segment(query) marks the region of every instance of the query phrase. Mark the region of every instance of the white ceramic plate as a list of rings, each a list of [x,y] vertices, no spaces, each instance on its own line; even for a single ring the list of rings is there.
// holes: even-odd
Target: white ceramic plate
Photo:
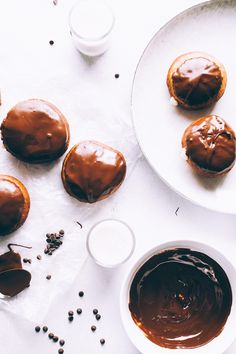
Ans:
[[[133,117],[136,134],[142,150],[148,161],[161,178],[173,189],[191,201],[207,208],[226,213],[236,213],[236,166],[224,177],[213,179],[204,178],[196,176],[184,159],[181,147],[181,138],[186,127],[195,119],[208,113],[217,114],[223,118],[236,130],[236,52],[235,48],[236,34],[236,1],[214,0],[193,7],[178,15],[164,26],[152,39],[145,50],[138,65],[133,83],[132,102]],[[225,66],[228,76],[228,81],[225,94],[215,106],[207,110],[191,112],[182,110],[171,105],[169,94],[166,84],[166,76],[170,65],[178,55],[192,51],[204,51],[218,58]]]

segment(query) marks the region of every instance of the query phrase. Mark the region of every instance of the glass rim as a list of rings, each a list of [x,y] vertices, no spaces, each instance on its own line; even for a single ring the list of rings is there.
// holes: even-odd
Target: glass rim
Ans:
[[[129,225],[124,221],[116,218],[106,218],[108,219],[103,219],[95,223],[90,229],[87,235],[86,244],[87,250],[91,258],[99,265],[105,268],[114,268],[125,263],[132,255],[135,249],[136,244],[136,240],[135,235],[133,231]],[[108,221],[114,221],[119,223],[122,224],[129,229],[132,240],[132,246],[127,256],[121,261],[117,262],[118,263],[109,264],[102,262],[95,257],[90,248],[89,240],[94,229],[99,225]]]
[[[109,28],[103,35],[96,37],[89,37],[81,36],[74,28],[72,24],[71,19],[73,12],[77,6],[81,3],[87,2],[86,0],[79,0],[73,5],[69,12],[68,21],[71,33],[73,34],[82,40],[90,42],[95,42],[104,38],[107,37],[114,27],[115,21],[115,16],[113,11],[106,1],[102,0],[97,0],[99,1],[106,6],[106,7],[110,12],[112,18],[112,22],[110,27]],[[94,0],[88,0],[88,2],[95,2]]]

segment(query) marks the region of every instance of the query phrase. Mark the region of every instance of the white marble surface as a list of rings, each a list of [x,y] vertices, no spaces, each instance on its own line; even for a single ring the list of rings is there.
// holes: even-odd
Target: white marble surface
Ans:
[[[0,0],[0,22],[6,24],[0,26],[1,31],[5,31],[13,39],[16,46],[14,57],[10,57],[7,70],[13,75],[17,73],[28,75],[30,70],[62,75],[78,75],[78,80],[85,82],[96,90],[109,93],[107,104],[107,111],[113,105],[120,107],[120,111],[129,119],[130,111],[130,91],[135,68],[142,51],[153,34],[168,20],[180,11],[199,2],[192,0],[165,1],[151,0],[111,0],[117,19],[112,46],[106,54],[96,60],[87,61],[74,50],[68,34],[67,21],[67,13],[73,2],[69,0],[58,0],[58,6],[53,6],[51,0]],[[153,172],[145,160],[141,158],[119,192],[114,196],[112,204],[108,203],[93,211],[89,218],[81,221],[84,225],[82,236],[85,240],[87,230],[94,222],[106,217],[118,217],[128,222],[136,234],[137,245],[131,263],[146,250],[156,244],[179,238],[197,239],[217,247],[235,263],[235,216],[220,214],[206,210],[194,205],[172,192]],[[43,324],[47,324],[50,330],[66,340],[65,353],[72,354],[78,353],[83,354],[91,353],[118,354],[124,353],[137,354],[137,350],[132,346],[122,328],[119,313],[119,290],[129,264],[115,270],[106,271],[96,265],[88,258],[79,272],[72,286],[62,295],[58,296]],[[49,341],[43,333],[35,334],[34,329],[35,324],[10,314],[0,307],[1,330],[0,335],[1,351],[5,354],[24,354],[29,352],[50,354],[57,353],[58,345]],[[67,319],[67,311],[78,307],[83,308],[83,314],[70,324]],[[98,308],[103,318],[99,322],[95,321],[91,311],[94,307]],[[36,42],[45,42],[45,52],[37,50]],[[6,55],[7,48],[0,47],[0,58]],[[224,354],[234,354],[236,350],[235,344]],[[102,336],[107,340],[103,348],[98,342]],[[90,330],[91,324],[96,324],[98,328],[94,334]],[[85,295],[81,300],[77,294],[79,290],[84,290]],[[29,58],[36,64],[27,67],[26,63]],[[54,47],[50,47],[48,42],[52,38],[55,42]],[[114,78],[115,73],[121,74],[119,79]],[[174,213],[179,207],[177,215]],[[12,45],[10,40],[8,46]],[[85,243],[80,247],[85,247]]]

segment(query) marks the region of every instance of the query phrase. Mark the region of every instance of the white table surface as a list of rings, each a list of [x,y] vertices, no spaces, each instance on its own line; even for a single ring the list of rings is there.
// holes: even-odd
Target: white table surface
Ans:
[[[154,173],[144,158],[140,158],[134,170],[117,194],[113,208],[109,211],[109,203],[90,217],[88,223],[84,223],[83,233],[84,238],[90,225],[97,220],[111,216],[123,219],[129,223],[135,232],[137,242],[135,252],[130,262],[117,270],[107,271],[97,266],[88,257],[70,289],[56,299],[45,322],[53,332],[66,339],[65,353],[72,354],[100,353],[109,354],[138,353],[127,337],[122,327],[119,315],[119,292],[122,281],[130,264],[147,249],[157,244],[174,239],[195,239],[211,244],[227,254],[230,259],[235,262],[235,233],[236,223],[235,216],[220,214],[203,209],[183,199],[168,188]],[[130,94],[133,75],[139,58],[148,41],[161,26],[177,13],[199,2],[194,0],[163,1],[153,0],[111,0],[116,16],[116,24],[112,46],[106,54],[98,59],[87,61],[73,49],[68,33],[63,38],[62,29],[68,31],[66,24],[68,11],[72,4],[73,0],[59,0],[57,6],[52,6],[52,0],[0,0],[0,31],[7,31],[9,38],[17,38],[16,56],[9,58],[8,69],[14,75],[19,69],[24,73],[35,68],[27,64],[26,53],[34,61],[39,71],[50,70],[55,74],[60,72],[69,73],[76,69],[78,75],[98,89],[110,90],[114,98],[112,104],[117,105],[129,116],[130,110]],[[0,310],[1,325],[0,336],[1,353],[8,354],[42,353],[47,354],[57,353],[58,345],[50,343],[42,333],[38,334],[34,332],[34,324],[17,318],[13,315],[5,312]],[[41,53],[37,53],[37,48],[31,51],[31,41],[45,40],[45,51],[54,50],[54,57],[49,59]],[[74,322],[69,324],[67,318],[67,311],[81,306],[83,313],[80,318],[75,316]],[[91,313],[94,307],[98,308],[103,318],[98,323]],[[235,354],[236,348],[235,344],[224,354]],[[99,328],[94,334],[89,330],[93,323]],[[81,300],[77,294],[79,290],[84,290],[85,295]],[[102,348],[98,341],[104,336],[106,343]],[[0,58],[5,55],[6,48],[0,47]],[[53,49],[47,43],[52,38],[55,42]],[[30,27],[36,23],[38,30],[33,32]],[[119,79],[114,78],[115,73],[121,74]],[[26,52],[22,54],[22,46]],[[177,216],[174,212],[179,208]]]

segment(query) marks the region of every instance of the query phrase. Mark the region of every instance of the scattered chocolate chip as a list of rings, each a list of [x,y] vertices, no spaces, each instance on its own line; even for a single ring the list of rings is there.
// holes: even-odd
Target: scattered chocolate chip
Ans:
[[[58,342],[59,339],[58,336],[54,336],[53,339],[54,342]]]
[[[62,338],[59,342],[60,345],[63,346],[64,346],[65,342]]]
[[[96,330],[96,326],[92,325],[94,326],[91,326],[92,333],[93,332],[97,331]]]
[[[97,309],[93,309],[93,313],[94,315],[98,314],[98,310]]]
[[[78,315],[82,314],[82,309],[80,308],[77,309],[77,313]]]
[[[32,260],[27,258],[23,258],[23,262],[26,263],[27,263],[31,264],[32,262]]]
[[[76,221],[76,223],[80,226],[81,230],[83,226],[82,225],[80,222]]]
[[[102,345],[106,344],[105,343],[105,339],[101,338],[103,339],[100,339],[101,346]]]
[[[48,335],[49,339],[53,339],[54,338],[54,334],[53,333],[49,333]]]
[[[48,331],[48,327],[46,326],[43,327],[43,332],[47,333],[46,332]]]
[[[69,316],[68,319],[71,323],[74,319],[74,317],[73,316]]]
[[[36,332],[40,332],[41,328],[38,326],[36,326],[35,329]]]
[[[69,311],[68,314],[69,316],[73,316],[74,314],[74,312],[73,311]]]
[[[119,73],[115,74],[115,78],[118,79],[119,78],[119,74],[117,74]]]
[[[40,260],[42,259],[41,255],[37,255],[37,259]]]
[[[58,351],[59,354],[63,354],[64,352],[64,351],[61,347]]]
[[[84,292],[82,291],[81,291],[78,293],[79,297],[83,297],[84,296]]]
[[[48,280],[52,279],[51,278],[51,275],[47,275],[46,278]]]
[[[100,320],[101,319],[101,315],[100,314],[96,314],[95,318],[97,319],[95,320]]]

